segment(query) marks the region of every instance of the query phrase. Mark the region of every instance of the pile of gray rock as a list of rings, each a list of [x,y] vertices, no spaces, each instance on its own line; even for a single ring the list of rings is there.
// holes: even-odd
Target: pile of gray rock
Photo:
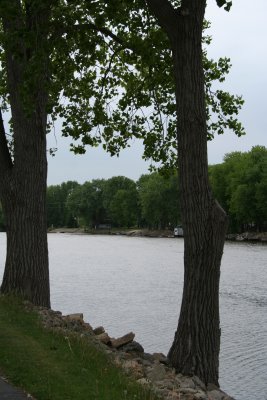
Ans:
[[[167,357],[161,353],[150,354],[145,352],[143,348],[138,342],[134,341],[135,334],[131,332],[119,338],[114,338],[110,337],[103,327],[92,328],[90,324],[85,322],[81,313],[63,316],[61,312],[47,309],[34,307],[40,315],[42,323],[46,328],[53,329],[62,332],[65,336],[69,334],[76,334],[82,337],[87,337],[96,346],[100,348],[108,354],[116,365],[122,369],[124,373],[133,378],[141,385],[147,386],[162,399],[167,400],[235,400],[213,384],[206,385],[196,376],[185,376],[176,373],[174,369],[169,365]],[[34,308],[28,302],[27,307]]]
[[[236,234],[227,234],[226,236],[226,240],[233,241],[243,242],[241,241],[261,242],[266,243],[267,241],[267,232],[242,232],[244,233]]]

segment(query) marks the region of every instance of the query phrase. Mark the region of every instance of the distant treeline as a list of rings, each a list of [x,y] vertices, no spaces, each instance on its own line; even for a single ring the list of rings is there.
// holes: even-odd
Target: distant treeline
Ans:
[[[102,179],[98,179],[87,182],[81,185],[76,182],[67,182],[60,185],[52,186],[48,187],[47,193],[48,207],[48,227],[80,227],[97,228],[106,226],[131,228],[129,227],[146,227],[156,229],[164,229],[165,227],[177,225],[180,220],[179,206],[178,183],[177,176],[173,176],[166,178],[157,173],[153,173],[148,175],[142,175],[140,179],[136,182],[123,176],[114,177],[106,180]]]
[[[97,228],[105,226],[130,228],[137,227],[156,229],[172,228],[181,223],[179,203],[179,180],[176,174],[166,177],[155,172],[147,175],[142,175],[137,182],[123,176],[119,176],[108,179],[98,179],[80,184],[71,181],[48,187],[47,194],[48,227],[80,227]],[[267,230],[267,149],[262,146],[255,146],[248,152],[233,152],[226,155],[223,163],[209,166],[210,181],[214,194],[229,216],[229,232],[240,232],[248,230]],[[0,205],[0,229],[4,229],[4,218]]]

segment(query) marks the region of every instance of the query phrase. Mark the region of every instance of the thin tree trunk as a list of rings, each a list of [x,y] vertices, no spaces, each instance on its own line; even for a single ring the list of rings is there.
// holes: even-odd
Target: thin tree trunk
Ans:
[[[220,347],[219,290],[220,266],[227,224],[226,214],[213,197],[210,189],[208,177],[206,114],[201,40],[204,15],[206,4],[205,0],[182,0],[180,9],[174,10],[167,0],[147,0],[148,4],[169,36],[172,45],[176,88],[177,118],[177,137],[181,211],[184,234],[184,283],[183,296],[178,326],[168,357],[171,363],[178,372],[188,375],[197,375],[206,383],[214,383],[218,385],[219,351]]]

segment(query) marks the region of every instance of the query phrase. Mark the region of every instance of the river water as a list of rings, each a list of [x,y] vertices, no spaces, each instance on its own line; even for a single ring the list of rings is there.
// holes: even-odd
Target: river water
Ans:
[[[67,313],[83,312],[85,319],[94,327],[102,325],[111,336],[120,336],[130,331],[135,332],[137,341],[141,343],[147,352],[160,352],[167,353],[171,345],[177,324],[183,285],[183,239],[139,238],[120,236],[49,234],[50,271],[52,308]],[[238,400],[267,400],[267,246],[260,244],[226,243],[221,270],[221,334],[220,381],[221,387]],[[2,278],[5,254],[5,234],[0,232],[0,278]]]

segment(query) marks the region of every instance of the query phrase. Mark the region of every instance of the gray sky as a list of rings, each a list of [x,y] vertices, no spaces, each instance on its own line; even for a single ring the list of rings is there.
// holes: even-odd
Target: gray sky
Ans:
[[[215,0],[208,0],[206,17],[212,24],[208,33],[213,36],[213,41],[208,50],[209,57],[216,59],[221,56],[226,56],[231,58],[232,67],[223,88],[234,94],[244,95],[245,103],[239,118],[245,127],[247,135],[239,138],[229,133],[216,137],[209,145],[209,164],[221,163],[225,154],[232,151],[248,151],[255,145],[262,145],[267,147],[266,125],[264,116],[267,111],[266,93],[267,89],[267,25],[266,21],[267,9],[267,0],[258,0],[253,3],[249,0],[233,0],[233,7],[229,13],[217,7]],[[56,133],[56,141],[53,134],[49,135],[48,142],[49,146],[58,148],[55,158],[49,156],[48,165],[48,185],[57,184],[69,180],[75,180],[81,183],[97,178],[107,178],[118,175],[123,175],[135,180],[139,178],[142,173],[147,173],[149,164],[142,159],[142,145],[136,140],[130,149],[122,151],[119,158],[112,158],[101,149],[88,149],[86,155],[75,155],[69,152],[69,140],[60,136],[60,129]]]

